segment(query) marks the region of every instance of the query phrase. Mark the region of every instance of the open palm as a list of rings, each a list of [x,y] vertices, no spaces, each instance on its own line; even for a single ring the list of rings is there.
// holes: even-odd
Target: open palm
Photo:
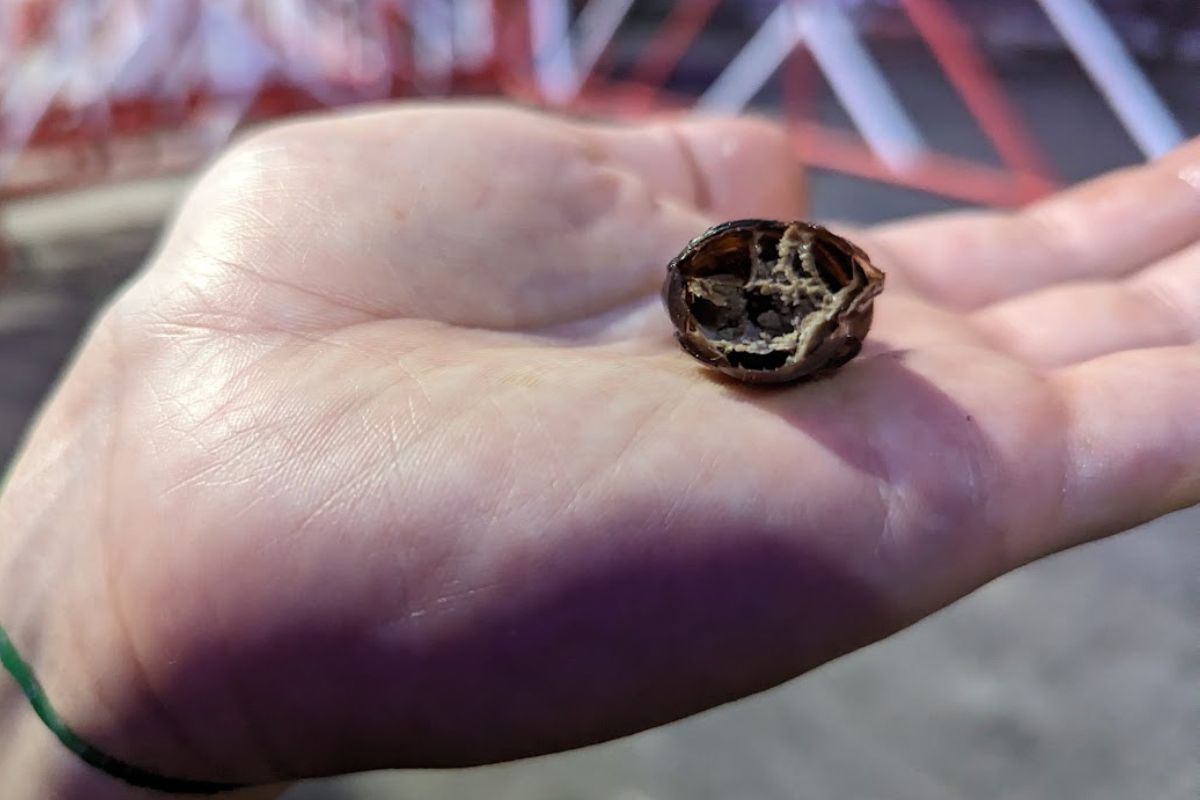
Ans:
[[[796,218],[798,182],[783,139],[764,122],[695,120],[624,129],[593,126],[496,107],[428,106],[307,122],[259,135],[229,154],[197,187],[154,262],[109,309],[18,464],[0,518],[36,493],[63,453],[63,430],[86,430],[91,476],[73,479],[75,504],[95,525],[55,534],[71,552],[95,554],[63,592],[104,608],[90,635],[109,689],[104,707],[73,693],[67,673],[45,680],[79,727],[127,759],[166,773],[250,783],[384,766],[468,764],[554,751],[650,727],[773,685],[914,621],[1021,563],[1200,501],[1200,143],[1149,166],[1109,176],[1014,215],[970,212],[848,233],[889,276],[865,353],[830,379],[782,388],[746,388],[707,372],[678,349],[657,295],[668,259],[712,222],[739,217]],[[27,540],[9,561],[46,545]]]

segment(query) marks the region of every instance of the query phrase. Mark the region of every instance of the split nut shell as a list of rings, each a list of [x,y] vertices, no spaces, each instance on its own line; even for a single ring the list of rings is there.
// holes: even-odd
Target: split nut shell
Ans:
[[[884,275],[858,246],[822,227],[801,221],[739,220],[718,224],[690,242],[670,263],[662,294],[680,345],[696,359],[736,379],[753,383],[777,383],[815,378],[837,369],[858,354],[872,322],[874,298],[884,289]]]

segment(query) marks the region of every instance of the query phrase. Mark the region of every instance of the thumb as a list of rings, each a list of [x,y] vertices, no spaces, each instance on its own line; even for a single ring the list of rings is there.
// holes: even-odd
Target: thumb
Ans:
[[[636,127],[595,129],[601,151],[609,162],[638,174],[656,191],[686,203],[718,220],[755,217],[785,219],[801,217],[806,209],[804,171],[783,128],[762,118],[719,118],[685,117]]]

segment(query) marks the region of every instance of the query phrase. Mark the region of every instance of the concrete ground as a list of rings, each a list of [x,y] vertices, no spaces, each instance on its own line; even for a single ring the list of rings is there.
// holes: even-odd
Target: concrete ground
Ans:
[[[776,690],[655,731],[575,753],[470,771],[393,772],[306,783],[288,794],[288,800],[361,800],[393,798],[432,800],[654,800],[719,798],[889,800],[1195,800],[1200,793],[1200,507],[1119,536],[1065,553],[1010,574],[909,630]],[[145,257],[156,235],[163,202],[178,186],[167,182],[125,192],[44,201],[9,211],[6,224],[20,239],[15,269],[0,286],[0,464],[4,463],[98,302]],[[1023,109],[1066,178],[1076,179],[1136,160],[1136,153],[1093,93],[1082,92],[1077,69],[1060,64],[1011,68]],[[813,185],[816,216],[868,222],[946,206],[943,201],[834,176],[818,176]],[[971,155],[981,147],[964,114],[928,85],[922,64],[894,77],[937,142]],[[1200,131],[1195,75],[1163,77],[1163,88],[1192,134]]]

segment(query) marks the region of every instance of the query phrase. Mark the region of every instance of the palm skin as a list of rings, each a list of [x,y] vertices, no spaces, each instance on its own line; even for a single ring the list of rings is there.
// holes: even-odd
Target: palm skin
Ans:
[[[774,685],[911,623],[1024,562],[1200,501],[1200,143],[1154,165],[1105,178],[1016,215],[958,214],[849,233],[889,276],[866,351],[831,379],[783,388],[745,388],[711,375],[678,350],[656,295],[669,257],[712,222],[741,217],[795,218],[799,204],[783,138],[763,122],[680,122],[625,129],[590,126],[497,107],[417,107],[292,125],[255,137],[225,158],[197,187],[155,260],[108,309],[30,439],[0,505],[0,531],[53,495],[59,517],[0,539],[0,569],[53,564],[0,590],[0,607],[20,610],[16,634],[74,727],[128,761],[172,775],[255,783],[379,767],[471,764],[556,751],[644,729]]]

